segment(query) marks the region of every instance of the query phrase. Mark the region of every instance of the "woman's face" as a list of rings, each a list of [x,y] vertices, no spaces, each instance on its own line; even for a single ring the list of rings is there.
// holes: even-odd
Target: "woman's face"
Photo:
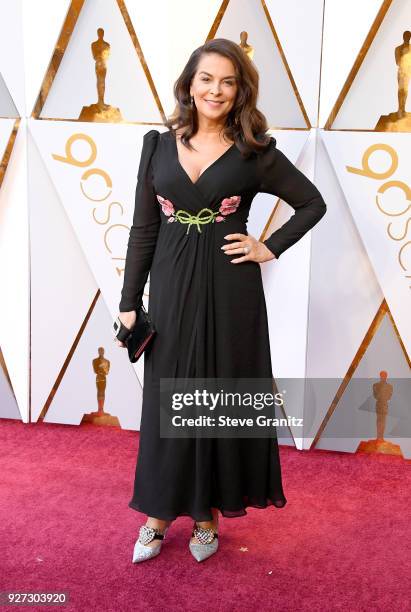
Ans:
[[[216,53],[205,53],[201,58],[191,84],[190,91],[190,95],[194,97],[194,103],[197,109],[198,114],[215,121],[219,123],[224,122],[225,118],[233,107],[238,89],[234,66],[231,60]]]

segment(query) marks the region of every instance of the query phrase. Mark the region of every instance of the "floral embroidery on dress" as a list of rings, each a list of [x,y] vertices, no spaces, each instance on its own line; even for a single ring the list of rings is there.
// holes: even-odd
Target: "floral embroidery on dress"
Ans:
[[[230,214],[234,213],[237,209],[241,201],[241,196],[238,195],[224,198],[221,203],[218,211],[214,212],[208,208],[203,208],[195,215],[181,209],[176,212],[173,203],[169,200],[159,195],[156,195],[158,201],[161,206],[163,212],[168,218],[167,223],[178,221],[183,224],[188,224],[188,226],[186,234],[188,234],[189,230],[194,223],[197,227],[197,230],[201,233],[200,225],[216,221],[217,222],[225,221],[225,217]]]
[[[215,220],[218,222],[225,221],[224,215],[225,216],[232,213],[236,211],[239,205],[241,200],[241,196],[231,196],[231,197],[223,199],[220,206],[219,211],[222,215],[217,216]]]

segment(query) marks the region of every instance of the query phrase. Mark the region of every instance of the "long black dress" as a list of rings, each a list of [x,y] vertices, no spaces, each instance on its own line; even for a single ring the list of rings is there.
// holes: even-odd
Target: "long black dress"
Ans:
[[[170,521],[181,515],[187,515],[198,521],[212,520],[211,507],[219,508],[224,517],[234,517],[246,514],[246,507],[285,506],[286,500],[282,486],[277,438],[160,438],[159,379],[179,377],[272,377],[272,372],[266,307],[260,264],[250,261],[234,264],[229,261],[241,255],[227,255],[219,247],[230,242],[223,237],[231,233],[247,233],[246,224],[252,200],[258,192],[266,192],[280,197],[295,209],[295,214],[264,242],[277,258],[320,220],[327,208],[318,189],[277,147],[274,137],[263,153],[244,159],[237,146],[233,145],[203,171],[194,184],[179,162],[174,132],[151,130],[145,134],[138,175],[133,223],[129,237],[120,307],[121,312],[133,310],[141,304],[144,287],[150,271],[149,308],[157,333],[151,347],[145,352],[144,385],[139,447],[133,494],[128,506],[150,516]],[[214,222],[186,222],[190,214],[192,220],[203,208],[212,209]],[[211,212],[203,211],[197,219],[206,219]],[[225,214],[218,213],[221,204]]]

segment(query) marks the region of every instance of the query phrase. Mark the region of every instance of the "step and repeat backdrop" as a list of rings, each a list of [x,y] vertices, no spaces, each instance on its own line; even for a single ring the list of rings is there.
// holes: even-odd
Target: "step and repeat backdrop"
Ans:
[[[173,85],[192,51],[210,38],[227,38],[237,43],[256,65],[260,75],[259,109],[265,114],[278,147],[317,185],[329,207],[323,221],[279,259],[261,264],[269,319],[273,375],[279,389],[286,380],[303,381],[286,400],[279,441],[303,449],[321,448],[352,452],[385,452],[411,459],[411,221],[411,3],[407,0],[223,0],[152,0],[148,4],[135,0],[0,0],[0,418],[80,425],[85,422],[139,430],[145,360],[130,364],[125,351],[113,343],[112,322],[117,315],[143,135],[150,129],[164,130],[163,121],[174,110]],[[258,194],[252,203],[247,230],[262,240],[282,225],[294,212],[287,203],[267,194]],[[150,288],[148,278],[144,299],[147,306]]]

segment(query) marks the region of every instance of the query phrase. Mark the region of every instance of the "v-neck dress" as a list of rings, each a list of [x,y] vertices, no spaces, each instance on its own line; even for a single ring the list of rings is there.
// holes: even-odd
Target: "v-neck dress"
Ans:
[[[225,235],[235,233],[247,234],[246,223],[253,198],[259,191],[279,196],[295,209],[295,214],[263,243],[278,257],[318,222],[326,211],[326,205],[318,189],[277,147],[273,136],[264,151],[245,159],[236,145],[230,147],[203,171],[194,183],[179,162],[174,132],[151,130],[145,133],[138,174],[133,221],[130,231],[119,312],[137,309],[142,302],[143,290],[150,273],[149,311],[158,334],[144,354],[144,382],[139,444],[133,494],[128,506],[158,519],[171,520],[183,514],[199,521],[212,520],[211,507],[219,508],[223,516],[234,517],[246,514],[246,508],[284,507],[285,503],[277,438],[160,437],[159,391],[161,378],[272,378],[272,371],[267,314],[260,263],[249,261],[233,264],[229,261],[242,255],[226,255],[220,246],[233,242],[224,239]],[[213,221],[200,223],[194,219],[210,219],[213,214]]]

